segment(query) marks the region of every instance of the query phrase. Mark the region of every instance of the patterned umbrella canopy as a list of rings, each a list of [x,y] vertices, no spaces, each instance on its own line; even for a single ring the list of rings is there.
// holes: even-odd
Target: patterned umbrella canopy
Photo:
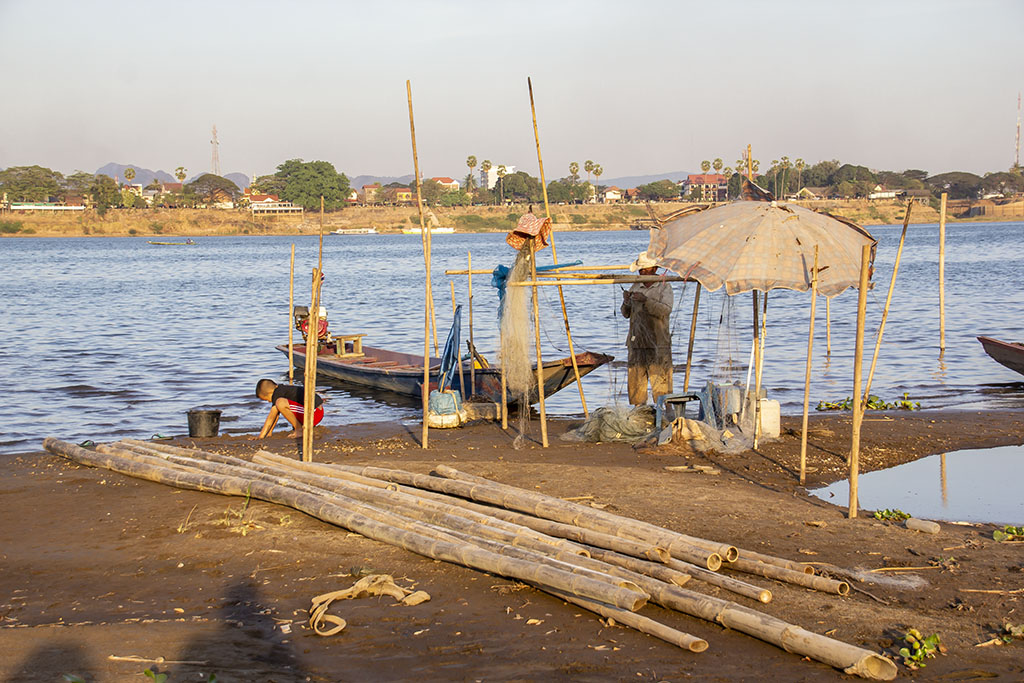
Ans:
[[[766,291],[777,288],[805,291],[810,290],[815,246],[818,247],[819,277],[818,292],[827,297],[833,297],[850,287],[856,287],[859,281],[861,249],[864,244],[871,245],[871,259],[873,264],[877,242],[867,231],[851,222],[798,206],[764,201],[737,201],[690,214],[652,230],[647,255],[657,261],[659,265],[698,281],[708,290],[715,291],[724,285],[728,294],[733,295],[752,290]]]

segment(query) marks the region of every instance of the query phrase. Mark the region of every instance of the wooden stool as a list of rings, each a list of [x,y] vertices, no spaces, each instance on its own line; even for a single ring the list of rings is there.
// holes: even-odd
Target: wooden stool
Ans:
[[[363,357],[362,338],[367,334],[344,334],[335,336],[336,352],[337,357],[342,358],[356,358]],[[347,351],[347,344],[351,342],[352,348],[351,352]]]

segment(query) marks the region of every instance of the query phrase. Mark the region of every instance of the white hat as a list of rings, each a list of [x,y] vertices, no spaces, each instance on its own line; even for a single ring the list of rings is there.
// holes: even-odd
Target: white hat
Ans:
[[[642,269],[659,267],[659,264],[653,259],[649,257],[646,251],[640,253],[634,262],[630,263],[629,270],[635,272]]]

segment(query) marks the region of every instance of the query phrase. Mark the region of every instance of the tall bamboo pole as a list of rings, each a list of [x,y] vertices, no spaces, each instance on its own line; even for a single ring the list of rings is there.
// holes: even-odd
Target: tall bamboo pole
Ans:
[[[851,450],[849,461],[850,470],[849,479],[849,501],[848,514],[849,518],[856,518],[858,510],[858,486],[860,437],[863,414],[861,396],[862,366],[866,303],[868,284],[871,245],[862,245],[860,279],[858,293],[857,321],[854,360],[854,381]]]
[[[868,400],[882,341],[884,331],[894,290],[910,218],[913,202],[911,199],[908,203],[893,270],[880,324],[871,363],[864,390],[864,401]]]
[[[471,251],[468,251],[468,316],[469,330],[470,354],[470,395],[475,394],[475,350],[473,324],[473,301],[472,278],[472,262]]]
[[[939,227],[939,300],[940,322],[940,358],[944,355],[945,345],[945,305],[944,282],[945,258],[945,237],[947,193],[941,193]]]
[[[532,294],[536,357],[536,371],[539,405],[542,444],[544,448],[548,447],[548,442],[543,375],[538,294],[538,290],[535,284],[532,290]],[[530,255],[531,273],[533,280],[536,280],[536,239],[530,239]],[[519,406],[520,410],[530,410],[528,400],[526,406]]]
[[[500,407],[501,415],[502,429],[507,430],[508,426],[508,422],[507,418],[508,412],[507,391],[506,361],[503,344],[502,335],[499,329],[499,351],[501,366],[500,365],[501,387],[501,403]]]
[[[757,340],[755,342],[758,346],[758,357],[756,361],[755,372],[755,399],[753,449],[757,450],[760,432],[761,401],[760,395],[763,367],[765,338],[766,334],[766,321],[768,301],[768,293],[767,291],[762,294],[762,302],[763,302],[761,314],[760,327]]]
[[[423,419],[422,423],[421,442],[423,450],[427,448],[429,432],[428,417],[429,410],[430,346],[431,314],[433,310],[432,301],[431,274],[430,234],[425,225],[422,203],[421,188],[415,132],[412,96],[411,89],[411,81],[407,80],[407,94],[409,113],[411,140],[417,196],[417,205],[423,241],[425,269],[425,303],[424,307],[425,317],[424,356],[423,381],[421,390]]]
[[[313,417],[315,410],[315,397],[317,362],[319,347],[319,318],[321,275],[319,269],[314,269],[312,274],[311,303],[308,320],[309,324],[306,340],[306,352],[304,382],[304,407],[302,441],[302,460],[310,463],[313,458]]]
[[[697,281],[690,328],[685,372],[684,379],[683,393],[687,392],[690,378],[692,361],[692,354],[695,336],[701,292],[701,283]]]
[[[802,486],[805,482],[808,421],[809,399],[809,391],[812,366],[814,331],[818,282],[818,245],[815,245],[811,287],[812,296],[806,365],[801,437],[799,481]]]
[[[288,353],[289,365],[288,370],[289,380],[289,384],[294,384],[294,357],[293,353],[294,347],[293,339],[294,335],[294,274],[295,252],[295,244],[292,243],[291,248],[290,267],[289,290],[289,314],[288,337]]]
[[[324,197],[321,193],[320,200],[319,233],[319,245],[318,264],[318,268],[322,273],[323,253],[323,238],[324,216]]]
[[[567,336],[571,362],[581,401],[582,408],[585,416],[589,416],[574,348],[562,286],[558,285],[558,290],[564,324]],[[540,180],[545,209],[546,219],[551,219],[549,204],[539,138],[539,132],[531,80],[528,76],[528,86],[535,139],[539,166]],[[550,237],[554,265],[558,263],[553,228]],[[536,287],[533,293],[536,297]],[[534,281],[537,275],[534,273]]]

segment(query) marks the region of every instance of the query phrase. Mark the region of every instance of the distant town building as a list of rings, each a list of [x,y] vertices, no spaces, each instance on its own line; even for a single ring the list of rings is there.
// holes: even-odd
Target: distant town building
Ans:
[[[460,188],[460,182],[449,177],[435,177],[430,179],[436,182],[446,191],[459,190]]]
[[[480,174],[480,186],[491,191],[498,182],[498,165],[494,165],[486,172],[481,169]],[[512,175],[517,167],[513,166],[505,165],[506,175]]]
[[[887,199],[895,199],[897,195],[897,190],[890,190],[880,185],[876,185],[868,195],[868,200]]]
[[[608,204],[615,203],[622,200],[623,196],[622,190],[615,186],[610,187],[605,189],[602,194],[602,202]]]
[[[690,174],[681,184],[681,193],[683,197],[690,198],[694,191],[698,193],[696,197],[699,201],[709,201],[713,202],[726,201],[728,197],[728,178],[723,174]]]
[[[50,212],[83,211],[85,207],[83,204],[74,205],[70,205],[46,202],[10,202],[9,211],[31,212],[35,211]]]
[[[251,204],[251,211],[253,215],[284,214],[302,215],[304,209],[300,206],[295,206],[292,202],[270,201],[263,201]]]
[[[381,184],[379,182],[371,184],[363,185],[362,188],[363,201],[367,204],[371,204],[378,201],[378,193],[381,188]]]

